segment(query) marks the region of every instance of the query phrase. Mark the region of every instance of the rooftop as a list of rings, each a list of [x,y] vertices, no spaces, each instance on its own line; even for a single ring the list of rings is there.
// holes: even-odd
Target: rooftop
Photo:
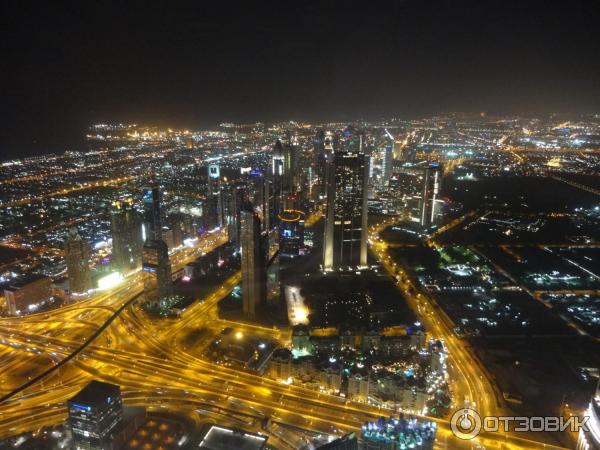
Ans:
[[[259,450],[263,449],[267,441],[266,437],[250,433],[240,430],[234,430],[217,426],[212,426],[199,444],[199,449],[214,450]]]
[[[93,380],[77,394],[68,401],[71,402],[87,405],[96,405],[104,402],[109,397],[113,397],[120,396],[120,387],[112,384]]]

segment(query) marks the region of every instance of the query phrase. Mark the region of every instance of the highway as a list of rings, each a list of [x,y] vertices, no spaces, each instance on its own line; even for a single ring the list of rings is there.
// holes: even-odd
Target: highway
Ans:
[[[391,415],[392,411],[311,390],[298,385],[281,383],[258,375],[218,365],[184,350],[176,338],[191,327],[204,325],[213,329],[228,325],[254,334],[260,326],[233,322],[217,321],[217,304],[239,281],[240,274],[236,273],[213,291],[187,309],[180,320],[153,320],[133,304],[123,309],[104,331],[67,364],[0,404],[0,438],[58,423],[65,419],[65,402],[93,378],[121,385],[126,404],[172,409],[201,408],[209,404],[227,410],[252,413],[276,423],[312,431],[339,435],[349,431],[358,431],[365,421]],[[137,274],[128,282],[98,296],[54,311],[17,319],[0,320],[0,349],[8,349],[19,356],[10,359],[2,370],[2,375],[18,372],[17,368],[44,354],[56,354],[56,361],[68,357],[91,335],[105,317],[109,317],[132,296],[136,296]],[[468,353],[440,319],[432,317],[433,305],[415,295],[410,301],[433,334],[443,338],[451,354],[451,374],[457,378],[457,392],[469,395],[485,412],[498,411],[492,392]],[[496,435],[483,435],[477,440],[489,449],[549,449],[553,447],[513,436]],[[472,449],[472,442],[462,441],[452,435],[447,420],[430,418],[439,424],[438,448]],[[288,337],[283,331],[264,328],[265,332],[285,343]],[[206,249],[217,244],[219,240],[211,239]],[[406,280],[401,289],[408,290],[412,286]],[[374,247],[381,257],[385,256],[379,245]],[[392,263],[385,261],[384,266],[391,270]]]
[[[371,247],[381,265],[397,282],[397,286],[401,290],[409,305],[423,324],[430,335],[442,341],[448,350],[449,358],[450,379],[452,381],[456,407],[462,406],[463,399],[467,399],[476,405],[476,408],[481,415],[501,415],[502,410],[496,399],[496,395],[493,387],[483,372],[479,363],[465,348],[465,342],[457,338],[453,331],[452,322],[438,306],[434,299],[416,285],[410,278],[406,271],[395,263],[387,251],[388,245],[379,237],[379,233],[394,221],[387,221],[370,228],[370,237]]]

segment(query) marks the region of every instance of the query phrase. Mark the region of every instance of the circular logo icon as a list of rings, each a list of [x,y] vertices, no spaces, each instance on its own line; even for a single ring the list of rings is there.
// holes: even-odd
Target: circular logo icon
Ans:
[[[451,429],[454,435],[463,440],[469,440],[475,438],[480,433],[482,426],[482,421],[480,415],[475,410],[468,408],[463,408],[456,411],[450,419]]]

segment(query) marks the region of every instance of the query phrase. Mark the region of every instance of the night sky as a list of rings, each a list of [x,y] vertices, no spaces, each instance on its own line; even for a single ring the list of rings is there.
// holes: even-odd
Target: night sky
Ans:
[[[97,121],[134,121],[139,123],[201,128],[227,121],[317,120],[398,117],[414,118],[451,111],[501,113],[600,112],[600,18],[594,7],[596,1],[564,1],[558,5],[548,1],[425,1],[365,2],[355,6],[350,2],[262,2],[256,6],[225,1],[174,3],[77,1],[65,6],[60,2],[6,1],[0,4],[0,73],[2,78],[0,104],[0,159],[82,148],[86,126]]]

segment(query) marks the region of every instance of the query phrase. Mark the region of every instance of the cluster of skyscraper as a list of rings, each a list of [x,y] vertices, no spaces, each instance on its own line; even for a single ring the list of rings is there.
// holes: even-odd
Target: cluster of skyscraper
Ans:
[[[207,231],[226,228],[231,243],[241,250],[243,312],[248,318],[256,317],[258,307],[279,299],[278,267],[279,256],[296,257],[304,251],[304,222],[306,209],[324,206],[324,220],[322,269],[326,271],[355,271],[367,266],[368,201],[375,181],[391,191],[398,189],[409,207],[410,216],[426,228],[436,221],[441,175],[439,166],[429,165],[393,171],[394,139],[387,131],[377,146],[361,132],[351,129],[334,132],[320,132],[315,136],[312,156],[307,159],[293,135],[275,143],[266,170],[248,168],[233,176],[225,177],[219,164],[211,163],[207,168],[205,197],[202,208],[202,227]],[[173,242],[166,243],[161,210],[161,191],[157,185],[142,188],[142,216],[140,221],[131,196],[113,202],[111,210],[112,266],[124,277],[140,269],[151,276],[144,277],[146,289],[157,301],[172,294],[172,271],[169,255]],[[83,293],[92,288],[89,263],[90,253],[88,245],[73,228],[64,244],[71,293]],[[183,242],[183,218],[171,230],[171,241]],[[189,224],[187,234],[195,237],[194,225]],[[379,155],[374,162],[374,153]]]

